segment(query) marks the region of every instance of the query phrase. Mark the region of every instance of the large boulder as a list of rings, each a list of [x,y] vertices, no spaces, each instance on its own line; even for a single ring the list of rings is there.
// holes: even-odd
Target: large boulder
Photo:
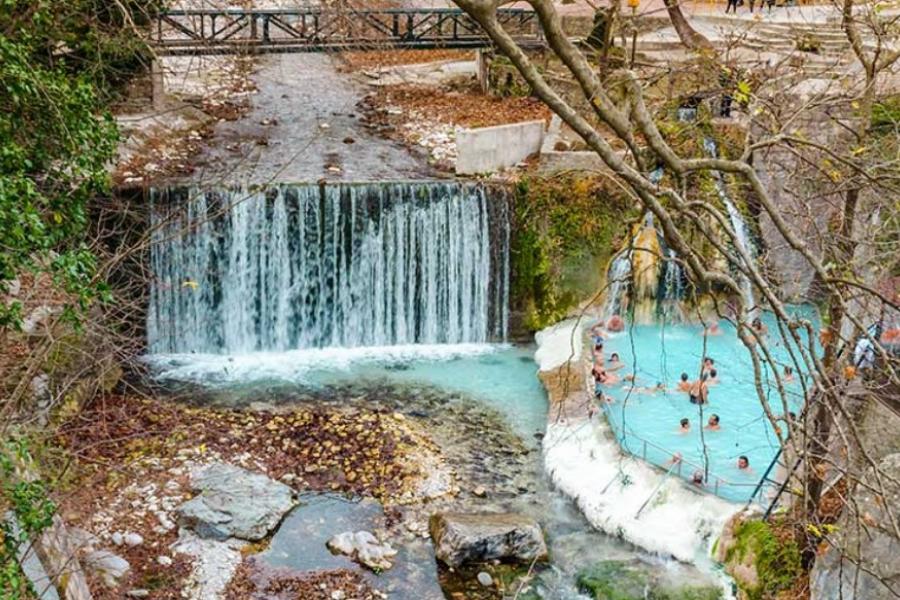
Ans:
[[[471,514],[455,513],[440,513],[432,516],[428,525],[435,548],[436,557],[450,567],[457,567],[466,562],[482,562],[495,559],[510,559],[525,562],[547,558],[547,550],[539,524],[533,518],[515,514],[475,513]]]
[[[831,544],[816,559],[810,578],[811,600],[835,600],[853,598],[869,600],[896,600],[896,590],[900,590],[900,542],[893,530],[891,515],[886,507],[891,507],[894,517],[900,501],[900,460],[900,452],[885,457],[878,465],[885,492],[883,496],[875,492],[881,487],[873,469],[868,470],[853,495],[853,501],[840,518]]]
[[[215,463],[191,473],[191,486],[200,493],[177,509],[179,525],[193,529],[200,537],[222,540],[232,537],[250,541],[257,541],[262,539],[279,524],[284,515],[297,504],[293,490],[289,487],[270,478],[226,463]]]

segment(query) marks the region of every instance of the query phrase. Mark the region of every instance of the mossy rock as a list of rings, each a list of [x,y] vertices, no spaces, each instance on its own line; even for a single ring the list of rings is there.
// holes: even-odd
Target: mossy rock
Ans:
[[[680,586],[660,582],[648,566],[636,561],[603,561],[592,567],[582,570],[577,577],[577,583],[579,590],[597,600],[722,600],[722,592],[718,587],[711,585],[694,586],[690,585]]]
[[[774,597],[780,592],[790,588],[802,571],[800,551],[796,543],[792,540],[779,539],[771,525],[765,521],[748,520],[739,523],[734,527],[733,538],[725,554],[726,569],[733,575],[744,597],[754,600],[761,600]]]
[[[650,578],[648,573],[634,563],[618,561],[604,561],[592,567],[584,570],[578,574],[577,583],[579,590],[590,595],[597,600],[644,600],[647,595],[647,589],[650,583]]]

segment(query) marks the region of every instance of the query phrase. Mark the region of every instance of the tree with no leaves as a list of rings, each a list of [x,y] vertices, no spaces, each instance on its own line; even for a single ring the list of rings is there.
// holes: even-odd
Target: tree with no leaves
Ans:
[[[539,17],[551,57],[564,66],[568,89],[545,76],[530,53],[519,47],[496,19],[499,0],[456,0],[456,4],[476,19],[541,100],[598,155],[612,177],[654,218],[667,243],[686,267],[696,289],[723,291],[737,307],[731,314],[754,368],[758,399],[794,469],[782,475],[789,495],[793,492],[790,514],[808,569],[818,554],[836,553],[845,564],[852,591],[863,590],[866,577],[880,581],[880,593],[900,594],[895,576],[866,559],[860,540],[872,535],[873,517],[858,503],[867,493],[883,499],[877,529],[890,539],[900,540],[896,505],[883,501],[898,490],[898,473],[884,467],[884,451],[863,424],[872,411],[900,415],[898,362],[881,335],[898,320],[897,270],[900,265],[897,198],[900,194],[900,164],[897,91],[893,70],[899,58],[897,20],[875,7],[846,0],[836,8],[856,63],[837,62],[822,75],[795,65],[797,54],[750,65],[715,54],[708,40],[692,40],[689,24],[672,19],[686,48],[703,50],[703,55],[660,76],[661,69],[617,69],[600,76],[590,49],[570,39],[551,0],[528,0]],[[669,78],[669,89],[678,88],[679,69],[702,80],[722,82],[716,93],[735,102],[741,115],[725,123],[713,118],[711,128],[730,131],[734,147],[725,156],[675,144],[670,118],[673,102],[697,99],[697,89],[661,99],[658,81]],[[802,384],[806,407],[799,419],[789,419],[785,382],[769,351],[770,342],[749,324],[760,307],[773,312],[780,335],[797,343],[792,368],[812,376]],[[726,211],[697,183],[713,174],[741,193],[763,239],[759,257],[742,248]],[[823,308],[823,330],[789,312],[786,279],[807,271],[811,282],[805,295]],[[859,374],[859,348],[871,348],[877,366]],[[752,285],[755,302],[740,292],[743,281]],[[661,182],[650,175],[660,166],[666,173]],[[775,379],[774,390],[766,389],[766,371]],[[841,510],[824,510],[836,500]],[[819,338],[823,347],[802,342]]]

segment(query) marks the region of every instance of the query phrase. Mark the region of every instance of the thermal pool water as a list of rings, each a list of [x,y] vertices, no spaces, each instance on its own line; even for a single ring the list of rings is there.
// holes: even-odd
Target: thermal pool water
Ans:
[[[755,385],[750,354],[738,338],[733,325],[722,323],[720,335],[704,336],[700,325],[636,325],[608,338],[604,348],[606,358],[617,352],[624,366],[616,372],[622,381],[603,389],[613,399],[606,412],[620,445],[631,453],[668,469],[675,453],[680,453],[684,461],[678,470],[683,477],[690,478],[695,470],[704,470],[708,460],[707,489],[726,499],[737,502],[748,502],[758,482],[778,451],[778,440],[760,402]],[[762,389],[774,415],[784,418],[789,412],[800,413],[805,391],[790,354],[798,354],[797,344],[781,335],[771,315],[763,315],[762,320],[768,327],[767,345],[780,374],[786,366],[792,366],[795,372],[793,381],[785,384],[786,400],[778,394],[772,366],[762,363],[764,379]],[[698,379],[704,355],[713,359],[718,381],[709,387],[709,402],[703,405],[692,404],[687,393],[677,389],[681,373],[687,373],[692,381]],[[794,313],[816,324],[815,316],[809,308],[796,307]],[[704,428],[713,413],[720,418],[720,429],[715,431]],[[680,433],[679,424],[682,417],[690,420],[690,433]],[[740,456],[748,456],[750,468],[742,471],[736,464]],[[624,381],[624,375],[636,375],[635,383]],[[665,386],[665,391],[651,391],[659,382]],[[808,336],[802,332],[803,345],[808,348]]]

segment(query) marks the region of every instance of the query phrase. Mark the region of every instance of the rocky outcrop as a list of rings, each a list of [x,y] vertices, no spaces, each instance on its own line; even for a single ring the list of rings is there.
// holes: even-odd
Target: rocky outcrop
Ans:
[[[869,469],[854,493],[853,509],[847,508],[837,524],[832,543],[817,558],[810,576],[811,600],[836,600],[850,598],[873,600],[895,599],[900,590],[900,542],[893,529],[892,522],[897,516],[896,508],[900,505],[900,463],[900,452],[886,456],[878,465],[885,492],[883,496],[875,491],[881,489],[876,480],[874,469]],[[887,512],[891,508],[892,515]]]
[[[280,523],[283,516],[297,504],[291,488],[264,475],[254,473],[226,463],[215,463],[191,473],[191,487],[201,493],[177,509],[179,524],[194,530],[200,537],[224,540],[231,537],[252,541],[261,540]]]
[[[494,559],[510,559],[525,562],[547,557],[547,550],[539,524],[529,517],[513,514],[477,513],[473,514],[453,513],[434,514],[430,520],[429,527],[437,558],[450,567],[456,567],[468,562],[481,562]]]
[[[381,571],[391,568],[392,564],[391,560],[398,552],[387,544],[381,544],[371,532],[364,531],[346,532],[333,536],[327,543],[328,548],[333,552],[346,555],[374,571]]]
[[[725,526],[722,535],[716,543],[715,559],[724,565],[725,572],[731,576],[737,586],[737,596],[739,600],[762,598],[774,598],[792,587],[803,572],[799,547],[791,538],[784,535],[784,529],[779,523],[762,520],[756,513],[741,513],[734,516]]]

